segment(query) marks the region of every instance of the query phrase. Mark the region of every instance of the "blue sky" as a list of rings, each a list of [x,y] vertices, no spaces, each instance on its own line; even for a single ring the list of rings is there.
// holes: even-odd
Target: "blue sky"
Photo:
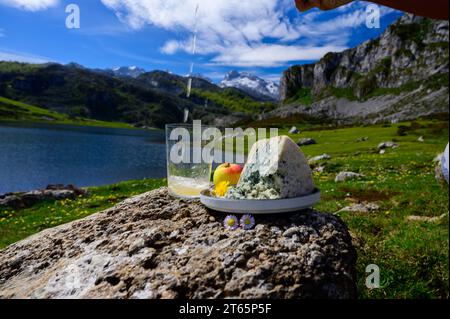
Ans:
[[[194,73],[200,73],[219,81],[226,72],[233,69],[250,72],[267,79],[278,80],[282,71],[291,65],[308,63],[318,59],[329,51],[340,51],[354,46],[368,39],[376,37],[390,24],[402,14],[381,6],[381,25],[379,29],[366,27],[366,11],[368,2],[358,1],[333,11],[323,12],[315,9],[303,14],[297,11],[293,0],[99,0],[0,0],[0,60],[14,60],[38,63],[52,61],[62,63],[75,62],[90,68],[107,68],[136,65],[146,70],[161,69],[184,75],[189,72],[189,63],[195,62]],[[72,3],[80,7],[80,29],[68,29],[65,22],[68,15],[65,11],[66,6]],[[196,55],[192,55],[192,31],[198,29]],[[195,13],[198,4],[197,20]]]

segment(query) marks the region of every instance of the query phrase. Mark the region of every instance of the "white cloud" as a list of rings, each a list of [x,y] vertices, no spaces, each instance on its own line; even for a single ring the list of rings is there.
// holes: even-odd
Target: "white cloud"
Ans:
[[[22,52],[8,50],[0,48],[0,61],[11,61],[29,63],[33,63],[40,64],[44,63],[51,62],[51,59],[44,57],[31,54]]]
[[[192,32],[196,27],[198,31],[197,53],[203,55],[212,55],[212,63],[237,66],[278,66],[286,64],[291,61],[312,60],[320,58],[329,51],[340,51],[346,48],[353,28],[361,26],[365,21],[365,6],[361,4],[352,4],[342,7],[331,19],[329,14],[316,10],[301,14],[292,14],[296,10],[292,0],[228,0],[224,1],[174,0],[101,0],[105,6],[115,11],[118,18],[132,28],[139,29],[147,24],[173,32],[180,38],[169,39],[160,50],[166,54],[174,54],[179,51],[190,52]],[[194,18],[197,4],[200,4],[196,22]]]
[[[264,67],[272,67],[285,65],[290,61],[307,61],[319,59],[329,52],[338,52],[346,49],[346,47],[334,46],[309,47],[297,46],[294,45],[288,46],[272,44],[272,45],[263,44],[253,47],[234,47],[230,50],[222,53],[213,59],[213,63],[224,65],[230,65],[242,67],[253,67],[257,66]]]
[[[0,0],[0,4],[21,9],[22,10],[33,11],[37,11],[44,10],[50,7],[56,6],[59,2],[59,0]]]
[[[165,53],[170,55],[175,53],[180,49],[184,47],[184,45],[178,41],[174,40],[168,40],[161,49],[161,52]]]

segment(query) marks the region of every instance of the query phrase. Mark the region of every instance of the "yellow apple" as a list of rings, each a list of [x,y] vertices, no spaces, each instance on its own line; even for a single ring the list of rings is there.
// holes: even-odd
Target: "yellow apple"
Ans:
[[[219,183],[224,182],[228,182],[230,186],[236,185],[238,183],[243,167],[237,164],[224,163],[217,167],[214,173],[213,180],[216,187]]]

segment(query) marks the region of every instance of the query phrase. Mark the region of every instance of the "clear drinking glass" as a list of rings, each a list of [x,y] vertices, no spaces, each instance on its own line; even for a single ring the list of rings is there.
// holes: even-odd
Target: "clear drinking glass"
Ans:
[[[203,126],[198,126],[187,124],[167,124],[166,129],[167,169],[167,176],[169,193],[175,196],[185,198],[199,198],[201,190],[208,189],[211,185],[211,175],[212,163],[205,162],[201,156],[203,148],[207,142],[202,141],[201,134],[207,128]]]

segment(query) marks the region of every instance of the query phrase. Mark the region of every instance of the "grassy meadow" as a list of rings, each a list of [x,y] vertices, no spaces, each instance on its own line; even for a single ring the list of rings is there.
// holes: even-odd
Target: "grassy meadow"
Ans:
[[[317,156],[325,153],[330,155],[332,159],[316,164],[325,166],[324,171],[314,173],[315,182],[322,192],[322,200],[315,208],[320,211],[337,214],[346,222],[354,238],[354,243],[358,253],[358,289],[360,298],[449,298],[449,264],[448,185],[437,182],[434,176],[434,157],[443,151],[448,141],[448,122],[441,120],[422,120],[417,122],[333,129],[307,129],[291,137],[297,140],[302,137],[313,137],[318,144],[301,147],[307,156]],[[71,200],[42,202],[30,208],[18,211],[0,208],[0,248],[47,228],[78,219],[112,206],[128,197],[166,185],[166,180],[141,180],[100,187],[89,188],[89,196]],[[365,287],[366,267],[369,263],[379,265],[381,272],[381,288],[369,290]],[[337,212],[344,207],[357,202],[377,203],[379,210],[370,213],[354,212]],[[336,174],[342,171],[351,171],[363,174],[364,178],[338,183],[334,181]],[[386,154],[380,154],[376,146],[382,141],[394,141],[400,145],[395,149],[387,149]],[[406,218],[410,215],[432,217],[440,216],[448,214],[437,222],[411,221]],[[361,137],[368,137],[367,141],[357,142]],[[418,136],[423,136],[424,142],[418,142]],[[288,126],[280,132],[287,134]]]
[[[347,224],[355,239],[358,256],[358,279],[359,297],[364,298],[449,298],[449,264],[448,185],[438,183],[435,178],[433,158],[443,151],[448,141],[448,122],[427,121],[425,122],[405,123],[389,126],[361,127],[322,131],[308,131],[299,135],[314,138],[318,144],[301,148],[307,155],[314,156],[326,153],[333,158],[327,161],[324,172],[315,174],[315,181],[322,192],[322,201],[316,206],[316,210],[333,213],[352,203],[359,202],[377,203],[380,208],[377,212],[366,213],[344,212],[338,214]],[[382,289],[368,290],[365,286],[365,267],[371,263],[380,266]],[[335,184],[334,177],[341,171],[349,171],[365,174],[365,178]],[[410,221],[406,219],[409,215],[435,217],[446,214],[445,218],[435,223]],[[395,149],[388,149],[384,155],[379,154],[377,146],[381,141],[396,141],[400,146]],[[366,142],[355,142],[362,137],[369,137]],[[420,136],[424,137],[424,142],[417,142]],[[404,127],[410,127],[405,136]]]
[[[5,98],[0,96],[0,122],[10,122],[33,123],[62,124],[68,125],[89,126],[101,127],[120,128],[133,129],[133,126],[125,123],[115,122],[108,122],[78,117],[72,117],[67,115],[24,103]]]

